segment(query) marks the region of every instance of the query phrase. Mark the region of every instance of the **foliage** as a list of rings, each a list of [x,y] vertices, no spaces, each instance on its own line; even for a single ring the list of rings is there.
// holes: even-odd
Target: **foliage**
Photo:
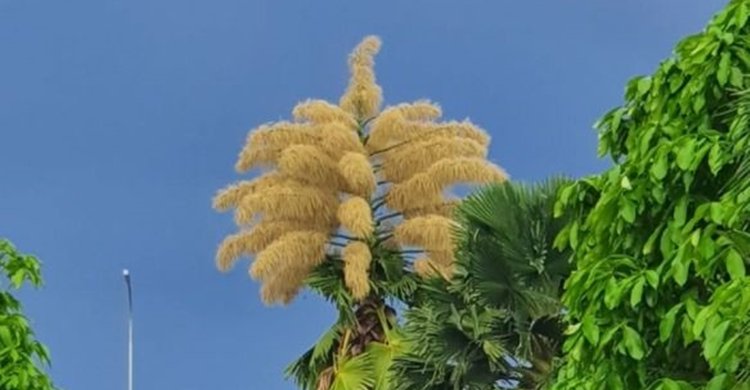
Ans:
[[[606,173],[579,181],[561,191],[556,211],[573,218],[560,235],[557,244],[575,250],[575,268],[566,285],[563,302],[568,311],[569,336],[565,344],[566,364],[562,367],[555,389],[750,389],[750,277],[746,271],[750,257],[750,95],[746,75],[750,70],[750,0],[734,0],[712,20],[706,30],[679,43],[674,57],[663,62],[652,76],[635,78],[627,86],[624,105],[609,112],[599,122],[601,154],[609,154],[616,164]]]
[[[0,295],[0,390],[49,390],[54,388],[50,380],[41,367],[49,364],[49,355],[47,349],[37,340],[22,311],[21,303],[12,295],[11,290],[21,288],[26,282],[36,287],[40,286],[42,282],[39,261],[33,256],[19,253],[10,242],[4,239],[0,239]]]
[[[416,306],[407,311],[404,331],[408,351],[398,358],[393,369],[398,379],[398,389],[485,389],[507,388],[513,383],[524,389],[540,388],[552,378],[554,359],[558,354],[562,336],[560,295],[563,281],[568,275],[570,252],[553,249],[553,240],[564,224],[564,220],[553,218],[553,207],[557,191],[566,181],[556,180],[532,187],[520,184],[502,184],[488,187],[473,195],[459,207],[460,232],[457,275],[449,282],[439,277],[421,282]]]
[[[349,60],[351,79],[338,104],[313,99],[300,103],[292,110],[293,120],[267,124],[251,131],[235,167],[241,172],[258,168],[264,171],[252,180],[238,182],[218,192],[213,205],[219,211],[234,210],[239,232],[226,238],[218,249],[217,268],[226,271],[242,256],[254,257],[249,274],[261,283],[261,298],[268,304],[291,302],[305,285],[336,304],[341,318],[321,340],[288,369],[303,388],[331,389],[390,388],[386,379],[364,380],[362,374],[382,371],[387,366],[381,356],[391,356],[399,341],[390,319],[394,314],[386,298],[408,303],[415,288],[416,275],[452,275],[454,252],[452,209],[457,200],[445,192],[454,185],[468,183],[483,184],[507,180],[503,170],[486,160],[489,137],[471,122],[440,121],[441,109],[427,100],[381,108],[382,90],[375,82],[374,59],[380,48],[380,40],[369,36],[352,53]]]

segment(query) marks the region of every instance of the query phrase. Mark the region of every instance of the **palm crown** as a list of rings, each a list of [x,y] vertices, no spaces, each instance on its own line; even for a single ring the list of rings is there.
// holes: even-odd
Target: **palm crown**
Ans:
[[[255,179],[234,184],[220,191],[214,200],[215,208],[221,210],[235,209],[235,216],[240,232],[227,238],[220,246],[217,257],[218,268],[227,270],[243,255],[255,256],[250,275],[262,283],[261,297],[267,303],[288,303],[294,298],[311,272],[329,259],[343,259],[343,276],[350,295],[358,301],[371,294],[371,269],[374,255],[425,253],[410,263],[418,274],[451,273],[454,247],[451,235],[454,223],[450,216],[455,201],[443,194],[446,188],[460,182],[486,183],[506,180],[505,172],[485,160],[489,138],[483,131],[469,122],[435,122],[442,115],[439,107],[427,101],[391,106],[381,111],[381,89],[376,83],[372,65],[381,43],[376,37],[367,37],[352,53],[349,61],[351,76],[349,86],[337,105],[320,100],[307,100],[293,109],[294,121],[265,124],[251,131],[235,167],[241,172],[258,167],[268,170]]]
[[[242,255],[255,256],[249,274],[262,283],[261,296],[265,303],[289,303],[305,284],[337,305],[341,317],[315,346],[290,367],[289,371],[303,387],[323,389],[340,386],[365,367],[363,352],[381,346],[389,356],[395,343],[388,331],[396,312],[384,302],[387,297],[408,303],[416,287],[414,275],[439,275],[448,279],[453,272],[455,245],[452,212],[457,199],[445,193],[453,184],[502,182],[508,179],[504,171],[486,160],[489,138],[485,132],[468,121],[437,122],[442,113],[438,106],[426,100],[386,107],[381,111],[382,91],[375,81],[374,58],[380,47],[379,39],[367,36],[349,57],[350,83],[337,105],[319,99],[302,102],[292,110],[293,120],[262,125],[250,133],[235,166],[240,173],[259,167],[265,171],[253,180],[238,182],[220,191],[214,199],[214,207],[220,211],[234,209],[239,232],[226,238],[217,251],[217,265],[220,270],[228,270]],[[382,379],[355,383],[387,388]]]

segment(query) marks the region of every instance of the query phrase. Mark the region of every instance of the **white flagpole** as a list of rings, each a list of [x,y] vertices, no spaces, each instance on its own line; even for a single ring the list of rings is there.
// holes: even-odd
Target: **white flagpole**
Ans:
[[[128,309],[128,390],[133,390],[133,323],[132,300],[132,289],[130,275],[129,271],[127,269],[123,269],[123,276],[127,287]]]

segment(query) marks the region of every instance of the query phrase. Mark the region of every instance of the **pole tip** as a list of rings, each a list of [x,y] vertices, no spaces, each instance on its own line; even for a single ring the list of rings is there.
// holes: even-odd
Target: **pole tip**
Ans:
[[[123,269],[123,276],[127,277],[130,274],[128,269]]]

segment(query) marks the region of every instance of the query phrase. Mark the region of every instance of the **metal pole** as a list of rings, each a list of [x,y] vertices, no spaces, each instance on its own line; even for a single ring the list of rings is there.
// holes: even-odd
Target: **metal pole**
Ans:
[[[125,268],[123,271],[123,276],[126,284],[128,297],[128,390],[133,390],[133,323],[132,300],[132,289],[130,275],[129,271]]]

